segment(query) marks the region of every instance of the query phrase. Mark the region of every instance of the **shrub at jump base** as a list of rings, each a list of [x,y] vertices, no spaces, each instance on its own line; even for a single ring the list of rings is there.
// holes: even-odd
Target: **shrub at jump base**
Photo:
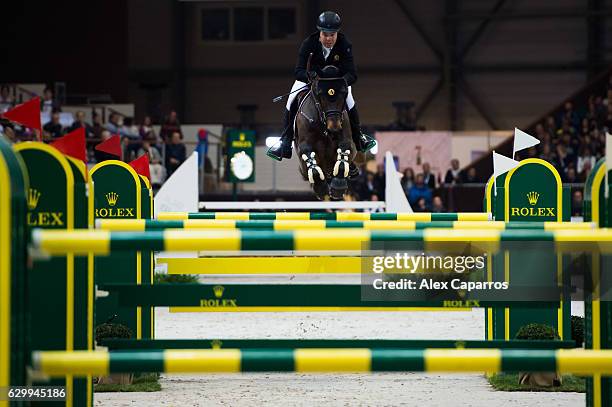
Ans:
[[[556,387],[561,386],[562,382],[561,376],[556,372],[535,372],[531,373],[519,372],[519,384],[533,386],[550,387],[554,386]],[[533,340],[558,340],[559,338],[554,328],[550,326],[543,324],[532,323],[521,327],[517,333],[516,339]]]

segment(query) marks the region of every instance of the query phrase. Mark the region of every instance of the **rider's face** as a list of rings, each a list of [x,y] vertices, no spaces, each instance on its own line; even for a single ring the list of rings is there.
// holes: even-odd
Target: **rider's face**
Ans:
[[[335,45],[337,38],[337,32],[328,33],[326,32],[321,31],[320,34],[320,42],[327,48],[331,48]]]

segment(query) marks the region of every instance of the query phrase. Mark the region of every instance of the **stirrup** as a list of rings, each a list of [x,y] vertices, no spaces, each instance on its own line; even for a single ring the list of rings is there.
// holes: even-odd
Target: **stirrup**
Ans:
[[[271,158],[277,161],[281,161],[282,159],[282,148],[283,147],[274,145],[267,150],[266,155]]]
[[[290,159],[292,156],[292,140],[285,140],[282,138],[278,142],[267,150],[266,155],[271,158],[275,160],[280,161],[284,158]]]
[[[364,153],[368,151],[373,148],[376,144],[376,143],[375,139],[368,135],[362,132],[356,137],[359,139],[359,143],[357,143],[357,150]]]

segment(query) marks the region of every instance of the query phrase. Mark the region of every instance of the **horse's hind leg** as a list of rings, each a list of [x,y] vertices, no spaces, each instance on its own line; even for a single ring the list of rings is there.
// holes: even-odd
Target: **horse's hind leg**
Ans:
[[[313,151],[312,147],[306,143],[301,143],[298,147],[299,158],[303,161],[303,174],[310,184],[318,198],[322,200],[328,194],[329,190],[323,171],[317,162],[318,158],[315,151]]]

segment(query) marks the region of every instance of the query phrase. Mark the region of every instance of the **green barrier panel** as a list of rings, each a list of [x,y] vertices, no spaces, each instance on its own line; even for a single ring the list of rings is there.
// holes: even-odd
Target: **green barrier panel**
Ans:
[[[149,180],[145,176],[139,175],[141,186],[141,218],[150,221],[153,216],[153,194]],[[141,251],[142,277],[142,284],[153,284],[154,280],[154,255],[152,251]],[[142,309],[142,322],[143,326],[142,333],[142,338],[154,338],[154,308],[146,307]]]
[[[91,324],[93,317],[93,277],[87,257],[79,257],[69,254],[49,261],[35,261],[32,269],[29,273],[28,292],[31,315],[30,325],[31,343],[32,348],[43,350],[91,350],[93,342]],[[15,149],[22,158],[28,171],[29,187],[27,194],[28,217],[27,224],[31,228],[71,230],[90,227],[88,193],[89,187],[84,163],[67,158],[54,148],[44,143],[30,142],[15,145]],[[38,384],[65,385],[67,392],[66,405],[85,405],[92,401],[91,379],[76,379],[71,376],[50,383],[34,382]]]
[[[605,162],[605,158],[599,159],[587,178],[583,194],[584,199],[583,212],[584,220],[586,221],[595,222],[600,227],[607,227],[611,224],[606,221],[606,215],[605,182],[605,173],[606,169]]]
[[[148,306],[193,307],[193,311],[211,312],[258,311],[299,311],[303,310],[308,311],[318,308],[333,311],[341,309],[382,308],[392,309],[429,307],[462,308],[476,308],[500,304],[520,308],[547,308],[559,303],[552,301],[501,301],[492,294],[488,296],[466,293],[459,299],[442,300],[428,299],[424,296],[413,299],[398,299],[396,293],[390,292],[381,293],[375,298],[363,299],[364,286],[344,284],[200,284],[181,283],[175,284],[168,283],[148,286],[132,284],[108,284],[100,286],[100,289],[118,294],[119,304],[129,306]]]
[[[484,203],[486,211],[491,211],[495,220],[510,222],[523,222],[546,221],[561,222],[570,220],[570,188],[564,188],[558,173],[550,163],[539,159],[525,159],[518,166],[508,172],[497,177],[496,186],[492,177],[487,183]],[[515,253],[508,251],[494,255],[489,264],[491,281],[513,281],[529,285],[531,281],[535,282],[548,281],[552,284],[562,285],[564,278],[570,278],[563,271],[564,264],[567,264],[567,257],[550,252],[544,253],[534,247],[525,246]],[[565,293],[560,309],[514,309],[496,307],[486,310],[485,334],[488,339],[512,339],[521,326],[531,323],[543,323],[554,327],[562,339],[569,339],[571,335],[571,305],[569,293]]]
[[[590,349],[610,349],[612,345],[612,304],[607,301],[599,301],[599,281],[602,271],[610,269],[611,265],[608,256],[593,256],[592,261],[591,288],[595,292],[585,297],[585,348]],[[600,227],[610,227],[610,200],[605,198],[605,184],[606,166],[605,157],[598,161],[586,180],[583,194],[584,198],[583,214],[584,220],[595,222]],[[587,406],[612,406],[610,399],[612,395],[612,380],[595,373],[592,378],[587,378]]]
[[[106,339],[101,343],[110,350],[193,349],[238,349],[261,348],[407,348],[482,348],[505,349],[572,349],[575,345],[575,341],[539,340],[514,340],[510,341],[494,340],[413,340],[391,339],[158,339],[154,340]]]
[[[101,218],[138,219],[142,218],[143,190],[146,186],[137,173],[126,163],[116,160],[107,160],[96,165],[90,171],[91,177],[95,185],[94,202],[94,215],[96,219]],[[148,269],[143,273],[143,257],[150,256],[150,252],[130,251],[121,253],[115,253],[107,257],[95,257],[95,281],[97,285],[108,283],[123,283],[142,284],[143,274],[149,275]],[[151,325],[150,318],[144,321],[141,307],[120,307],[115,296],[112,294],[106,297],[96,299],[96,312],[95,325],[110,322],[123,324],[132,330],[133,335],[138,339],[151,337]]]
[[[27,239],[26,226],[26,198],[27,180],[24,166],[19,157],[15,155],[7,141],[0,134],[0,297],[0,387],[11,386],[26,386],[28,382],[26,367],[29,363],[28,353],[30,348],[28,328],[26,322],[29,318],[28,309],[25,302],[27,297],[26,274],[26,244]]]

